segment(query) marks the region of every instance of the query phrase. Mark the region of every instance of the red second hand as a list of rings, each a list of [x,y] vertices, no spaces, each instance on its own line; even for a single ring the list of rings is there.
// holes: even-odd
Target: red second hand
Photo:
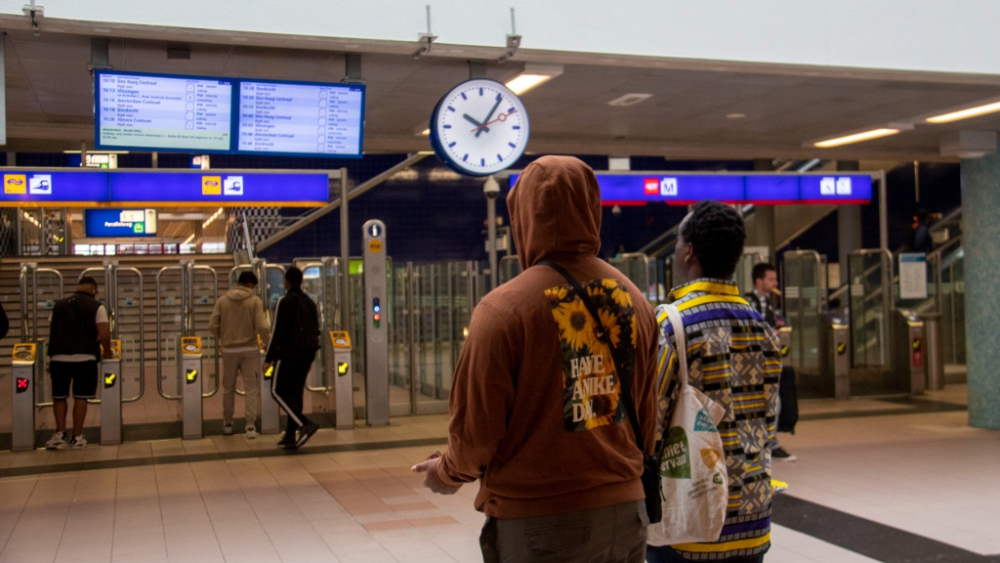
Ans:
[[[503,122],[508,117],[517,111],[516,109],[506,114],[499,114],[496,119],[483,124],[472,130],[473,133],[479,130],[483,129],[492,124],[498,122]]]

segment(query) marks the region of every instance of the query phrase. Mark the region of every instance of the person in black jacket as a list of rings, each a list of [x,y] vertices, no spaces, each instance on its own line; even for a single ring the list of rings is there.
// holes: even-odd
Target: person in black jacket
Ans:
[[[778,283],[776,268],[768,263],[759,263],[754,266],[752,273],[754,286],[754,290],[744,295],[749,304],[762,315],[767,323],[773,330],[785,326],[785,321],[775,310],[772,301]],[[780,384],[781,398],[779,404],[779,418],[782,406],[786,411],[792,409],[797,413],[797,398],[794,392],[795,384],[795,376],[794,369],[786,366],[782,370]],[[780,446],[776,431],[772,446],[772,460],[795,462],[797,457]]]
[[[274,324],[263,368],[266,373],[274,365],[271,394],[287,414],[288,418],[285,434],[278,445],[290,450],[304,445],[319,428],[302,413],[305,381],[319,348],[319,324],[316,304],[301,289],[303,274],[299,268],[291,267],[285,272],[284,283],[287,292],[276,304]]]
[[[112,357],[108,316],[104,305],[96,299],[97,283],[92,277],[82,277],[74,295],[56,302],[53,308],[50,326],[50,340],[48,350],[50,358],[49,370],[52,383],[53,407],[57,431],[46,444],[46,449],[60,449],[67,445],[72,449],[83,448],[87,443],[82,434],[88,406],[86,401],[96,397],[98,381],[98,363],[102,355],[101,345],[105,359]],[[66,437],[66,419],[71,385],[74,399],[72,437]]]

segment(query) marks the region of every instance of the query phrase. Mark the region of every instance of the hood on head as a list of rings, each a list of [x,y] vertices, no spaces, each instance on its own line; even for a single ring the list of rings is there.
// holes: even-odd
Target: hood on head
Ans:
[[[247,299],[255,295],[254,291],[249,288],[240,286],[227,290],[226,296],[230,299],[234,301],[242,301]]]
[[[596,255],[600,247],[601,201],[599,185],[592,169],[577,158],[562,156],[544,156],[529,164],[507,196],[507,204],[520,264],[524,270],[544,259],[556,260],[560,255]]]

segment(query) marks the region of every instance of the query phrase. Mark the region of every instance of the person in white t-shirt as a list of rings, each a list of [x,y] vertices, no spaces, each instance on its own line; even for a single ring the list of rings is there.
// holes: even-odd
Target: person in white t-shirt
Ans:
[[[71,296],[56,302],[53,309],[50,326],[50,341],[48,349],[56,432],[46,444],[46,449],[60,449],[68,445],[72,450],[86,446],[87,442],[83,435],[83,427],[88,407],[87,400],[95,398],[99,376],[98,363],[102,355],[106,358],[112,358],[108,317],[106,309],[97,299],[97,283],[92,277],[82,277],[75,293]],[[71,386],[74,399],[73,418],[73,433],[71,437],[66,436],[66,422]]]

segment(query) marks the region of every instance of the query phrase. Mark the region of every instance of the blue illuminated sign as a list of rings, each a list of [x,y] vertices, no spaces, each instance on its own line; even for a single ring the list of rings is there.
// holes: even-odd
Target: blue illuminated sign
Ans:
[[[329,198],[328,174],[322,173],[259,173],[212,171],[168,172],[120,172],[90,171],[68,172],[15,170],[8,169],[3,175],[4,192],[0,196],[0,206],[44,205],[48,204],[90,206],[180,205],[305,207],[325,205]]]
[[[85,232],[87,237],[136,237],[157,236],[157,217],[155,209],[86,209],[84,213],[85,223]]]
[[[855,204],[868,203],[872,196],[872,181],[870,176],[858,174],[812,175],[786,174],[676,174],[656,175],[630,174],[598,174],[596,176],[600,187],[602,203],[606,205],[637,205],[650,202],[662,202],[672,205],[689,205],[698,201],[709,199],[730,203],[779,204]],[[511,174],[510,185],[514,186],[519,175]]]
[[[325,204],[329,199],[328,174],[306,173],[302,174],[230,173],[203,171],[198,173],[186,172],[162,172],[158,173],[140,172],[119,172],[110,174],[110,200],[114,202],[184,203],[210,203],[222,205],[258,205],[268,203],[285,206],[309,206]]]
[[[91,204],[95,202],[107,200],[107,181],[106,174],[99,172],[59,172],[43,171],[35,172],[18,170],[3,174],[3,192],[0,196],[0,205],[36,204],[57,203],[61,204],[78,203]]]

